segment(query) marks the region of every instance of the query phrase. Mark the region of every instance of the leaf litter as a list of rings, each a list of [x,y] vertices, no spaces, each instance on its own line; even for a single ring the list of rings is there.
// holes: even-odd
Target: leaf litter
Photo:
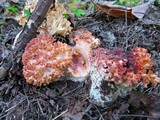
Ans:
[[[115,103],[111,104],[107,107],[103,108],[97,106],[91,103],[89,99],[89,95],[88,90],[90,88],[89,79],[83,84],[65,80],[63,81],[58,81],[55,83],[42,87],[34,87],[25,83],[24,79],[21,72],[18,74],[14,74],[11,78],[7,77],[0,80],[0,119],[37,119],[50,120],[54,119],[61,120],[75,120],[79,119],[90,120],[96,120],[100,119],[103,120],[112,119],[116,120],[120,119],[125,120],[132,119],[136,119],[140,120],[145,119],[159,119],[160,109],[160,98],[159,100],[160,92],[160,84],[155,87],[150,87],[146,89],[142,87],[139,87],[139,90],[136,90],[131,94],[124,98],[119,98]],[[86,28],[91,31],[94,35],[100,39],[102,43],[100,47],[112,49],[116,47],[122,47],[120,48],[130,49],[135,46],[145,47],[152,54],[152,58],[155,63],[154,67],[155,71],[160,72],[160,49],[159,42],[160,28],[158,24],[148,24],[145,22],[141,22],[135,19],[131,20],[126,20],[122,18],[114,18],[107,16],[103,14],[95,14],[80,20],[77,24],[77,28]],[[0,59],[3,60],[3,56],[2,53],[6,53],[4,48],[10,49],[10,47],[13,43],[14,38],[21,28],[18,24],[15,24],[14,19],[9,20],[4,20],[4,24],[1,24],[0,27],[1,42],[3,43],[0,48]],[[10,29],[12,33],[8,33],[8,29]],[[146,18],[149,19],[154,18],[151,14],[151,18]],[[21,69],[21,64],[19,69]]]

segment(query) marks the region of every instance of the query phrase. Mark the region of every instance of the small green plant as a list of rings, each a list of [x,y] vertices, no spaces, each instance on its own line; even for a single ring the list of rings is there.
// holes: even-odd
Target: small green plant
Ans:
[[[31,15],[31,14],[30,10],[24,9],[24,13],[26,18],[28,19]]]
[[[81,17],[79,16],[84,15],[86,14],[85,11],[85,10],[82,9],[78,9],[74,12],[77,17]]]
[[[69,18],[69,14],[67,13],[62,15],[65,16],[63,17],[68,19]]]
[[[13,6],[7,6],[4,8],[12,13],[17,13],[19,11],[17,7]]]
[[[86,15],[86,9],[93,10],[94,10],[94,4],[92,3],[88,3],[84,1],[80,0],[69,0],[69,3],[68,1],[67,5],[69,9],[70,13],[74,14],[75,16],[79,18],[85,15]],[[62,15],[65,17],[63,18],[69,18],[69,14],[67,13]]]
[[[89,5],[90,8],[94,9],[94,5],[95,4],[91,3]]]
[[[80,0],[70,0],[70,11],[76,15],[74,16],[80,17],[81,17],[81,16],[86,14],[85,10],[84,10],[78,7],[81,6],[85,6],[86,4],[87,3]]]
[[[139,2],[139,0],[115,0],[117,1],[113,4],[118,5],[132,6],[136,6]]]
[[[86,10],[81,9],[71,8],[71,12],[73,12],[77,17],[81,17],[81,16],[86,14],[85,11]]]
[[[158,4],[160,4],[160,0],[157,0]]]

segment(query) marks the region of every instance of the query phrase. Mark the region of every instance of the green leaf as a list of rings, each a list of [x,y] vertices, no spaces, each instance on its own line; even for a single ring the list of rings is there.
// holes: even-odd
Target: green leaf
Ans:
[[[94,9],[94,5],[95,4],[91,3],[89,5],[90,8]]]
[[[62,15],[65,16],[63,17],[68,19],[69,18],[69,14],[67,13]]]
[[[71,6],[70,7],[71,12],[75,12],[76,10],[76,9],[73,5]]]
[[[81,0],[70,0],[70,4],[71,3],[77,4],[81,2]]]
[[[77,0],[70,0],[70,3],[73,3]]]
[[[119,0],[116,0],[114,4],[113,2],[113,5],[119,5],[119,3],[120,5]]]
[[[81,15],[85,15],[85,13],[86,15],[85,10],[81,9],[77,9],[74,13],[77,17],[81,17]]]
[[[160,0],[157,0],[158,4],[160,4]]]
[[[139,1],[137,0],[131,0],[131,5],[136,6],[137,5]]]
[[[30,10],[24,9],[24,13],[26,18],[28,19],[31,15],[31,14]]]
[[[122,5],[126,5],[128,3],[126,1],[122,1]]]
[[[81,5],[86,5],[88,3],[84,1],[83,2],[82,0]]]
[[[14,6],[7,6],[4,8],[13,13],[14,13],[18,12],[18,8]]]
[[[125,5],[130,6],[136,6],[138,4],[139,0],[115,0],[117,1],[113,4],[116,5],[124,5],[127,6]]]

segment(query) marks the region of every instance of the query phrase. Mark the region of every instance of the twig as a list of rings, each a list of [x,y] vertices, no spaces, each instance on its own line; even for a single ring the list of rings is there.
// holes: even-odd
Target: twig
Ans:
[[[55,120],[62,116],[64,114],[68,112],[68,110],[63,111],[61,114],[60,114],[52,119],[53,120]]]
[[[104,22],[102,21],[99,22],[91,23],[84,26],[83,25],[84,28],[98,24],[100,24]]]
[[[100,112],[96,105],[94,105],[94,106],[98,112],[100,116],[99,120],[105,120],[103,117],[103,116]]]
[[[2,75],[0,74],[0,79],[1,79],[8,75],[8,71],[11,70],[12,72],[12,70],[11,66],[12,67],[16,66],[17,62],[17,55],[20,55],[17,53],[20,53],[24,48],[30,40],[36,36],[36,32],[39,26],[40,26],[44,19],[46,14],[48,11],[51,5],[55,3],[55,0],[39,0],[36,6],[36,7],[28,21],[25,25],[23,29],[17,38],[14,49],[13,48],[13,53],[9,50],[7,50],[11,52],[9,53],[12,53],[9,57],[13,56],[15,60],[11,59],[8,61],[7,62],[0,65],[0,72],[3,70],[4,71]],[[4,59],[7,59],[8,60],[8,56]],[[7,63],[7,68],[6,66]],[[10,73],[13,74],[15,73]],[[20,58],[19,56],[18,58]],[[16,71],[15,72],[16,74]]]
[[[48,11],[51,5],[51,4],[55,2],[55,0],[39,0],[34,11],[33,12],[31,16],[25,25],[24,28],[17,39],[17,43],[14,45],[16,46],[14,50],[14,52],[15,54],[22,50],[30,40],[34,37],[35,37],[38,27],[40,26],[44,19],[46,14]]]
[[[13,112],[16,108],[17,107],[27,99],[24,99],[17,104],[13,106],[5,111],[7,113],[5,115],[1,116],[0,115],[0,119],[1,119],[7,116]]]
[[[128,22],[127,15],[127,11],[125,9],[125,19],[127,32],[126,37],[126,47],[125,47],[127,51],[128,45],[128,33],[129,35],[128,26]]]
[[[83,86],[83,83],[79,85],[79,86],[72,90],[68,92],[63,94],[62,97],[68,96],[67,95],[72,93],[75,92],[75,91]]]
[[[37,103],[39,107],[42,114],[43,116],[44,114],[44,113],[40,104],[38,100],[37,99]]]
[[[137,117],[146,118],[150,118],[154,119],[154,117],[145,115],[137,115],[132,114],[128,115],[117,115],[120,117]]]

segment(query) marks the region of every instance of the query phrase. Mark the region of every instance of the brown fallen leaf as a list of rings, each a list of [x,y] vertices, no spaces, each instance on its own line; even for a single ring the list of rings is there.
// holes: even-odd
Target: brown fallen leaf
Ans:
[[[117,1],[105,1],[97,2],[96,7],[97,10],[102,10],[100,11],[104,12],[109,15],[115,17],[123,17],[127,15],[128,18],[132,18],[135,17],[141,19],[142,19],[146,12],[149,8],[150,5],[156,1],[154,0],[149,0],[148,2],[138,5],[134,7],[130,7],[119,5],[115,5],[115,2]]]
[[[157,3],[159,2],[155,2],[155,4],[152,4],[149,10],[148,9],[145,15],[142,20],[143,23],[149,25],[159,25],[160,27],[160,13],[159,15],[160,8],[160,4]],[[159,49],[160,51],[160,42],[159,44],[155,44],[157,45],[157,49]]]
[[[77,101],[73,107],[65,114],[63,115],[64,119],[62,120],[82,120],[82,119],[86,112],[87,112],[91,109],[92,105],[91,104],[87,106],[86,105],[87,104],[86,101]],[[85,109],[84,107],[85,106]]]
[[[154,0],[150,0],[147,2],[132,8],[132,14],[136,17],[140,19],[142,19],[146,12],[149,8],[150,5],[156,1]]]
[[[132,92],[132,94],[130,96],[129,102],[132,106],[140,109],[141,108],[146,108],[147,112],[149,112],[150,115],[157,119],[160,118],[160,96],[151,94],[151,95],[145,93],[137,92]]]
[[[131,13],[131,8],[118,5],[114,5],[115,1],[108,2],[106,1],[104,2],[98,2],[95,8],[99,11],[100,10],[105,13],[111,16],[116,17],[124,17],[126,14],[128,18],[133,18],[134,17]]]

